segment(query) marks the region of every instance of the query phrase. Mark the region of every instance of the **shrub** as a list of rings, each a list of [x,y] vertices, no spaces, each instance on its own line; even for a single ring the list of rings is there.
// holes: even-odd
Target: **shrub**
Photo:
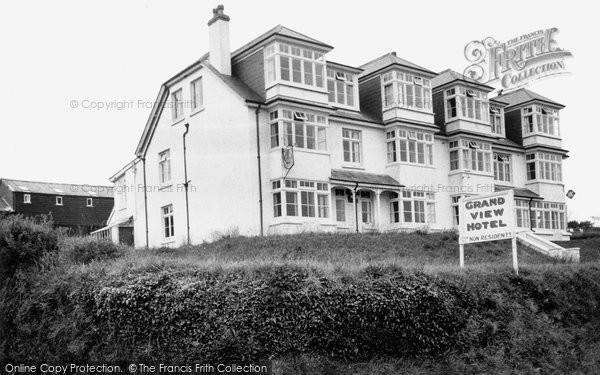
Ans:
[[[46,254],[56,252],[58,248],[59,232],[52,228],[52,222],[48,220],[44,217],[38,220],[26,218],[20,215],[7,216],[0,219],[0,286],[8,278],[12,277],[18,269],[24,269],[34,264]]]
[[[123,254],[124,250],[122,247],[109,241],[89,238],[74,237],[76,238],[66,238],[61,245],[61,251],[66,259],[74,263],[86,264],[96,260],[104,260],[113,259],[119,257]]]

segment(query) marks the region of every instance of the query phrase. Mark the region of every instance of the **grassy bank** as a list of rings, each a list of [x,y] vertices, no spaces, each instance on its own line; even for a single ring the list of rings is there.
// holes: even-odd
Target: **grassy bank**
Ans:
[[[183,363],[195,360],[222,362],[271,361],[276,374],[513,373],[591,373],[600,372],[600,264],[593,260],[576,265],[563,263],[520,249],[521,272],[517,277],[510,268],[510,245],[502,242],[466,246],[467,270],[458,269],[456,233],[347,235],[313,234],[259,238],[226,238],[210,244],[173,249],[132,250],[80,239],[55,239],[47,228],[21,224],[3,227],[0,238],[15,237],[30,240],[20,247],[18,241],[4,241],[17,254],[28,254],[21,263],[15,263],[11,277],[4,282],[0,291],[0,361],[25,362],[43,358],[47,361],[106,361]],[[44,241],[57,245],[44,252]]]

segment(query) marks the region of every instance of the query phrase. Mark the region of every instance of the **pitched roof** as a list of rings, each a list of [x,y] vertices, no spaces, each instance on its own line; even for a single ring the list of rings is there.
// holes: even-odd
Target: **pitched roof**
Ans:
[[[438,74],[437,76],[432,79],[432,86],[433,88],[441,86],[454,81],[461,81],[482,87],[487,89],[490,91],[494,90],[494,88],[490,86],[481,83],[471,78],[458,73],[455,71],[450,69],[446,69]]]
[[[436,73],[430,70],[409,61],[401,58],[396,55],[396,52],[392,52],[378,58],[364,64],[359,67],[365,71],[360,76],[367,76],[373,73],[392,65],[398,65],[420,71],[431,75],[435,75]]]
[[[0,212],[12,212],[13,210],[12,206],[2,197],[0,197]]]
[[[381,185],[386,186],[405,187],[402,185],[396,180],[390,176],[385,174],[377,174],[362,172],[345,170],[331,169],[331,175],[330,180],[335,181],[355,183],[362,183],[372,185]]]
[[[318,40],[310,37],[286,27],[281,25],[277,25],[271,29],[237,49],[231,54],[232,58],[242,53],[256,45],[260,43],[273,36],[278,35],[286,37],[300,41],[306,42],[323,47],[327,49],[333,49],[332,46]]]
[[[506,186],[499,185],[495,185],[494,187],[496,192],[510,190],[514,190],[514,196],[516,197],[542,200],[543,198],[541,196],[534,192],[526,188],[517,188]]]
[[[257,102],[261,103],[264,101],[261,96],[254,91],[238,78],[233,76],[226,75],[221,73],[209,63],[208,59],[202,62],[206,67],[214,73],[235,92],[242,98],[248,101]]]
[[[86,185],[58,183],[38,182],[21,180],[3,179],[0,182],[4,184],[11,190],[15,192],[44,194],[66,196],[79,196],[92,197],[113,198],[113,186]]]
[[[508,107],[510,107],[526,103],[533,101],[539,101],[543,102],[559,107],[564,108],[564,105],[561,104],[539,94],[524,88],[522,88],[506,94],[500,95],[494,98],[508,103]]]

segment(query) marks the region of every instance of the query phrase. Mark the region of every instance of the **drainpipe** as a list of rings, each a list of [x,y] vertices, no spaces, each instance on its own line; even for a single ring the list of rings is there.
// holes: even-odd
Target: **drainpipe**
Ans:
[[[184,180],[185,178],[184,184],[185,190],[186,212],[187,236],[187,244],[190,245],[190,231],[189,208],[189,195],[188,191],[189,181],[187,175],[187,168],[186,145],[186,136],[189,131],[189,122],[184,125],[186,130],[183,134],[183,146],[184,168]]]
[[[148,249],[149,247],[149,238],[148,217],[148,201],[147,197],[146,176],[146,161],[145,156],[141,159],[143,163],[143,175],[144,195],[144,199],[145,221],[145,233],[146,243],[145,248]]]
[[[358,204],[357,206],[358,198],[357,192],[358,186],[358,182],[357,182],[354,189],[354,206],[355,216],[356,232],[359,233],[358,210]]]
[[[261,108],[261,104],[259,102],[255,112],[256,126],[256,132],[257,154],[258,176],[259,198],[260,220],[260,236],[264,236],[263,208],[263,203],[262,180],[261,160],[260,147],[260,143],[259,120],[259,112]]]

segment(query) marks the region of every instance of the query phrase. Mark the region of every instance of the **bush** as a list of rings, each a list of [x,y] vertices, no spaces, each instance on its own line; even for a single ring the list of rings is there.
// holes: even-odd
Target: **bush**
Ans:
[[[65,239],[61,245],[61,251],[66,258],[68,260],[74,263],[82,264],[86,264],[96,260],[105,260],[112,259],[122,256],[124,251],[122,247],[112,242],[104,240],[99,240],[91,238],[79,238],[78,237]]]
[[[17,270],[26,268],[34,264],[46,254],[56,252],[58,248],[59,232],[52,228],[52,222],[44,218],[37,220],[26,218],[20,215],[4,216],[0,221],[0,285],[2,285],[6,279],[12,277]]]

